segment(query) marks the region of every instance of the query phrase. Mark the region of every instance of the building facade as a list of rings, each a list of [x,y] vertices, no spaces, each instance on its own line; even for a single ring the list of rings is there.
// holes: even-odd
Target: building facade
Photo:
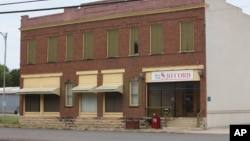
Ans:
[[[23,15],[21,22],[21,83],[21,90],[17,93],[21,95],[20,113],[21,117],[63,117],[86,118],[104,118],[151,117],[154,112],[164,118],[164,109],[168,108],[170,117],[197,117],[197,113],[201,113],[202,117],[206,118],[206,86],[205,21],[205,9],[206,5],[203,0],[152,0],[148,1],[140,0],[128,1],[102,1],[95,3],[84,4],[80,7],[65,9],[64,13],[32,18]]]

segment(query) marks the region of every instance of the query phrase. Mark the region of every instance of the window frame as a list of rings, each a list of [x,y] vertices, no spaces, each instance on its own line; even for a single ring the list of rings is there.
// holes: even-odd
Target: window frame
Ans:
[[[53,63],[57,61],[57,40],[56,36],[51,36],[49,37],[48,38],[47,56],[47,62],[49,63]]]
[[[73,93],[72,90],[72,88],[75,86],[69,81],[68,80],[65,84],[65,107],[73,107],[74,105],[74,98],[75,98]],[[69,103],[69,99],[71,98],[71,100]]]
[[[129,44],[129,56],[138,56],[139,54],[139,28],[137,27],[131,27],[130,30],[130,35],[129,39],[130,37]],[[137,48],[136,46],[137,43]]]
[[[180,53],[190,52],[194,52],[194,22],[192,21],[183,21],[181,22],[180,23]],[[187,42],[188,46],[188,47],[185,48],[187,49],[184,49],[183,44],[183,42]],[[185,34],[183,33],[184,31],[182,30],[188,30],[185,32],[189,32],[190,33],[186,33],[186,36],[182,34]],[[188,24],[188,25],[184,25],[186,26],[189,26],[185,28],[189,29],[184,29],[183,29],[184,27],[182,26],[185,26],[182,24]],[[193,46],[189,47],[189,45],[190,44]],[[185,39],[183,39],[183,36],[185,36]],[[189,23],[190,25],[191,23],[191,27],[189,27],[190,26]],[[190,42],[189,40],[191,40],[191,44]],[[189,28],[191,28],[190,30]],[[191,30],[191,32],[189,31]]]
[[[83,58],[81,59],[85,60],[88,60],[93,59],[93,55],[94,41],[94,33],[90,31],[88,32],[84,32],[83,35]]]
[[[134,107],[132,106],[136,107],[139,106],[139,101],[140,87],[140,82],[138,81],[130,81],[129,84],[130,87],[129,92],[129,106]],[[131,85],[136,84],[137,85],[136,89],[137,87],[137,93],[133,93],[133,86]],[[138,102],[136,103],[132,103],[134,102],[133,98],[137,98],[134,100]],[[137,96],[138,97],[133,97],[133,95]]]
[[[28,39],[27,44],[27,64],[36,64],[36,39],[32,38],[34,39]]]
[[[163,54],[164,38],[164,29],[163,24],[152,24],[150,27],[150,55],[156,55]],[[155,36],[157,37],[152,37]]]
[[[73,56],[74,52],[73,54],[74,50],[74,36],[71,34],[67,35],[66,36],[66,53],[65,51],[66,54],[65,61],[73,61]]]
[[[115,58],[119,57],[119,30],[117,29],[111,29],[113,30],[108,30],[107,33],[107,58]],[[110,44],[110,40],[114,40],[111,42],[114,44]],[[112,51],[112,52],[110,51],[111,49]]]

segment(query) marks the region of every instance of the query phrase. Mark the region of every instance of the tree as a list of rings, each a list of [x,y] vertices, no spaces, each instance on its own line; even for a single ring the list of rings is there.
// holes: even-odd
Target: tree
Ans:
[[[9,79],[8,86],[13,86],[11,87],[15,86],[19,86],[20,72],[20,70],[18,69],[14,69],[10,71],[9,74]]]
[[[9,70],[5,65],[5,86],[8,87],[19,86],[19,80],[20,74],[19,69],[10,70],[12,71],[10,73]],[[0,87],[3,87],[3,78],[4,70],[4,66],[0,64]]]

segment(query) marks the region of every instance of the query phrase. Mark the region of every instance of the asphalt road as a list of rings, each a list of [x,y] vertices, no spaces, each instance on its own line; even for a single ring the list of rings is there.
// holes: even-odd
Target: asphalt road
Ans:
[[[107,132],[97,131],[83,131],[63,130],[41,129],[33,129],[13,128],[0,128],[0,141],[229,141],[229,135],[225,135],[191,134],[179,134],[157,133],[145,133],[125,132],[111,132],[105,131]]]

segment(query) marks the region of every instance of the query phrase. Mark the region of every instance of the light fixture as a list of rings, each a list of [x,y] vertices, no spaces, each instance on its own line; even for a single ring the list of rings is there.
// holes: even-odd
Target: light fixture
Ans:
[[[140,72],[139,74],[139,78],[142,80],[146,79],[145,78],[145,76],[143,72]]]
[[[200,77],[201,75],[202,77],[203,73],[201,69],[200,69],[197,70]]]

